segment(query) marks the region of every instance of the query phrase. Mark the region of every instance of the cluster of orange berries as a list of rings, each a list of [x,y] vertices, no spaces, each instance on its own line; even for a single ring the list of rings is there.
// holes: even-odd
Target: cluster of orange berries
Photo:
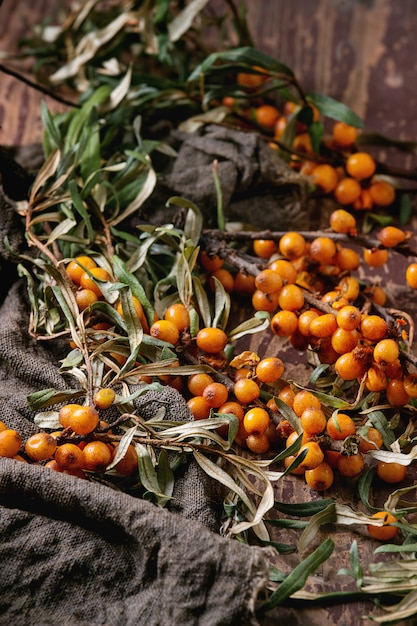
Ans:
[[[110,407],[114,400],[116,394],[112,388],[101,388],[94,396],[94,406],[75,404],[68,404],[62,407],[59,412],[59,419],[62,429],[51,433],[41,431],[28,437],[24,444],[21,434],[15,429],[7,428],[4,423],[0,421],[0,456],[26,462],[41,464],[50,469],[69,474],[82,478],[86,478],[86,472],[103,473],[115,458],[119,445],[118,441],[110,442],[94,437],[95,433],[109,433],[108,424],[100,420],[99,411]],[[129,445],[122,457],[114,464],[114,471],[121,477],[134,474],[138,469],[138,459],[136,451],[133,445]]]

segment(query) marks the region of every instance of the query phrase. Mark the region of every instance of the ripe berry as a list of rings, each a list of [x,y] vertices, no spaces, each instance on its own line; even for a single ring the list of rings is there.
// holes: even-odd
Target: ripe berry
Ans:
[[[282,287],[278,295],[278,303],[281,309],[289,311],[296,311],[300,309],[304,306],[304,296],[303,292],[301,288],[294,284],[287,284]]]
[[[347,177],[339,181],[334,191],[334,196],[338,203],[344,206],[352,204],[359,198],[362,190],[360,185],[358,181],[353,178]]]
[[[85,256],[78,256],[72,261],[68,264],[66,268],[66,272],[73,282],[75,284],[79,286],[80,285],[81,277],[85,272],[85,268],[90,270],[98,266],[96,263],[91,257]]]
[[[61,408],[59,415],[59,420],[64,428],[69,427],[77,434],[83,435],[94,431],[99,422],[99,414],[93,407],[71,404]]]
[[[138,470],[138,456],[135,448],[133,445],[129,445],[124,456],[113,468],[120,474],[124,476],[132,475],[134,473]],[[115,444],[114,456],[116,455],[119,444]]]
[[[336,122],[333,127],[332,132],[332,136],[335,143],[341,148],[346,148],[352,146],[356,141],[358,134],[358,129],[354,127],[343,122]]]
[[[164,314],[164,319],[174,324],[177,328],[179,332],[183,332],[190,327],[190,319],[188,309],[181,303],[174,303],[173,305],[169,306],[166,310]]]
[[[393,186],[389,183],[385,181],[373,181],[369,187],[369,193],[374,204],[378,206],[388,206],[394,202],[395,198],[395,190]]]
[[[211,408],[216,408],[220,406],[226,402],[228,397],[228,391],[226,386],[222,383],[217,382],[213,382],[205,387],[203,391],[203,396],[207,401]]]
[[[405,241],[406,235],[402,230],[393,226],[386,226],[377,234],[378,238],[382,245],[386,247],[394,247]]]
[[[301,447],[298,454],[300,454],[307,449],[307,453],[304,459],[301,461],[300,466],[306,470],[310,470],[315,468],[319,465],[324,461],[324,454],[319,444],[314,441],[304,443]]]
[[[319,399],[311,392],[307,390],[301,390],[294,395],[292,408],[298,417],[301,417],[302,413],[308,408],[314,408],[321,409],[321,403]]]
[[[252,433],[248,435],[245,442],[247,448],[256,454],[264,454],[269,450],[270,446],[270,442],[267,432],[261,433]]]
[[[282,280],[283,284],[295,283],[297,279],[297,271],[294,266],[290,261],[283,259],[276,259],[269,264],[269,269],[273,270],[279,274]]]
[[[358,345],[359,339],[359,333],[355,330],[346,330],[342,328],[337,328],[331,337],[331,343],[332,347],[337,354],[340,355],[350,352]]]
[[[389,463],[389,462],[378,461],[376,471],[378,477],[385,482],[390,484],[394,484],[402,482],[405,478],[407,474],[407,467],[398,463],[394,462]]]
[[[394,362],[398,358],[399,354],[399,348],[398,344],[395,340],[391,339],[381,339],[375,346],[373,352],[373,357],[376,363],[383,365]]]
[[[113,457],[112,451],[110,450],[110,446],[102,441],[91,441],[85,445],[83,452],[84,452],[84,464],[83,469],[95,472],[104,472],[106,468],[110,463]]]
[[[410,397],[405,390],[403,381],[400,379],[391,379],[387,384],[385,391],[387,399],[390,404],[395,407],[399,407],[407,405],[410,399]]]
[[[0,457],[6,457],[11,458],[18,454],[19,451],[22,444],[22,438],[20,434],[15,430],[6,428],[0,432]]]
[[[333,483],[334,479],[334,474],[332,468],[325,460],[316,467],[310,470],[305,470],[305,479],[308,486],[312,489],[316,491],[324,491],[330,488]]]
[[[384,370],[384,368],[374,364],[366,370],[365,385],[367,390],[373,392],[380,392],[386,389],[388,382],[387,376]]]
[[[116,395],[115,391],[111,388],[102,388],[96,392],[94,396],[93,401],[95,405],[98,409],[103,410],[110,408],[115,400]]]
[[[94,303],[98,301],[98,297],[95,292],[89,289],[80,289],[75,294],[75,299],[80,312],[84,311],[86,309]]]
[[[134,308],[138,319],[142,326],[144,332],[148,334],[149,332],[149,325],[142,305],[138,298],[132,295],[132,299]],[[123,318],[124,316],[122,306],[120,300],[115,307],[117,311]]]
[[[312,173],[312,178],[317,187],[325,194],[329,193],[334,190],[338,182],[338,175],[336,169],[332,166],[328,164],[318,164],[314,169]]]
[[[309,255],[312,259],[318,263],[323,264],[331,264],[334,259],[337,250],[336,245],[333,240],[328,237],[321,236],[314,239],[311,243],[309,251]]]
[[[253,294],[256,288],[255,285],[255,277],[249,274],[239,271],[234,277],[234,292],[241,296],[248,297],[252,297]]]
[[[371,267],[375,268],[383,266],[387,262],[388,258],[388,249],[371,248],[373,249],[365,249],[363,255],[364,261]]]
[[[369,534],[372,538],[384,541],[392,540],[397,534],[399,529],[395,526],[389,525],[398,521],[396,517],[390,513],[386,511],[380,511],[372,515],[372,518],[379,519],[383,519],[383,526],[377,526],[369,524],[367,528]]]
[[[243,404],[247,404],[254,401],[259,397],[260,393],[260,389],[258,384],[252,379],[243,378],[234,383],[234,394],[239,402]]]
[[[354,422],[350,416],[346,414],[342,413],[338,413],[332,415],[327,422],[326,430],[329,437],[335,440],[343,440],[349,436],[355,435],[356,431],[356,427]]]
[[[278,292],[274,292],[267,294],[261,290],[257,289],[253,292],[252,299],[252,305],[255,310],[260,311],[265,311],[271,313],[275,312],[278,307]]]
[[[224,268],[222,268],[210,274],[208,283],[211,290],[214,292],[216,291],[216,286],[214,278],[220,282],[224,289],[228,293],[232,293],[234,289],[234,278],[231,272]]]
[[[205,388],[210,384],[214,382],[214,379],[207,373],[203,372],[190,375],[187,380],[187,387],[189,392],[194,396],[202,395]]]
[[[338,327],[346,330],[351,331],[356,329],[359,325],[361,321],[362,317],[361,311],[356,307],[352,305],[348,305],[343,307],[338,311],[336,319]]]
[[[82,469],[84,466],[84,453],[82,449],[76,445],[71,443],[66,443],[59,446],[58,447],[55,453],[55,459],[61,471],[64,470],[69,470]]]
[[[149,333],[152,337],[166,342],[173,345],[177,344],[179,340],[179,331],[176,325],[171,321],[163,319],[155,322],[151,325]]]
[[[386,337],[388,330],[388,325],[386,321],[381,317],[377,315],[367,315],[362,318],[360,326],[360,330],[364,338],[371,341],[378,341]]]
[[[25,444],[25,453],[33,460],[38,461],[42,461],[50,459],[53,457],[57,447],[57,442],[54,436],[45,432],[41,432],[33,435],[28,438]]]
[[[316,317],[311,321],[309,330],[311,335],[318,338],[331,337],[337,328],[337,323],[335,315],[331,313],[326,313],[328,314],[323,314]]]
[[[272,331],[275,335],[288,337],[292,335],[296,332],[298,325],[298,320],[296,314],[292,311],[287,310],[283,311],[279,311],[273,316],[271,320],[270,325]]]
[[[195,420],[208,419],[211,411],[211,407],[209,403],[206,398],[202,396],[194,396],[187,401],[187,405],[193,416]]]
[[[220,328],[210,327],[206,327],[199,330],[197,334],[196,339],[197,347],[204,352],[211,354],[215,354],[223,351],[226,345],[227,341],[227,336],[225,332]]]
[[[282,286],[283,282],[280,275],[276,272],[271,269],[265,269],[259,272],[255,278],[255,284],[256,288],[268,294],[278,291]]]
[[[266,259],[270,258],[277,250],[277,246],[274,240],[270,240],[260,239],[256,239],[253,243],[253,248],[255,255],[261,258]]]
[[[265,409],[258,407],[250,409],[245,413],[243,420],[243,424],[246,431],[249,434],[255,433],[260,434],[265,432],[268,427],[270,422],[270,418],[268,413]]]
[[[362,152],[356,152],[349,156],[346,162],[346,169],[349,175],[358,180],[361,180],[369,178],[375,173],[376,168],[376,164],[373,158],[368,153]]]
[[[211,273],[216,271],[221,268],[224,264],[224,259],[216,255],[209,255],[204,249],[200,254],[199,258],[201,263],[205,270]]]
[[[102,292],[100,287],[98,283],[92,278],[89,276],[91,275],[99,281],[110,281],[111,277],[109,273],[103,268],[99,267],[94,267],[89,270],[90,274],[85,271],[81,276],[80,280],[80,284],[83,289],[88,289],[94,292],[98,297],[102,296]]]
[[[335,363],[335,369],[337,374],[344,380],[354,380],[361,377],[365,373],[366,365],[363,361],[356,356],[355,351],[351,351],[340,355]]]
[[[383,444],[383,439],[381,433],[375,428],[370,426],[364,435],[360,437],[359,448],[360,453],[366,453],[372,450],[380,449]]]
[[[412,263],[407,267],[406,272],[406,280],[409,286],[413,289],[417,289],[417,263]]]
[[[330,226],[334,232],[344,234],[348,234],[353,236],[357,234],[357,229],[356,220],[354,216],[346,210],[342,209],[335,209],[331,214],[329,220]]]
[[[291,260],[300,257],[305,253],[306,249],[306,242],[304,238],[300,233],[291,231],[282,236],[279,242],[279,250],[282,255],[287,259]]]
[[[403,382],[404,388],[406,392],[410,397],[411,398],[417,398],[417,373],[410,373],[405,376],[404,377]]]
[[[306,434],[311,435],[317,435],[323,432],[326,427],[327,422],[326,417],[322,409],[313,407],[307,407],[303,412],[300,417],[300,422],[303,429]]]
[[[347,478],[354,478],[359,475],[362,471],[364,467],[364,460],[362,455],[359,451],[357,454],[348,455],[342,453],[338,459],[337,468],[341,475]]]
[[[268,129],[273,129],[276,123],[280,116],[280,113],[276,107],[272,105],[266,104],[262,104],[255,109],[254,114],[255,119],[257,124],[262,127]]]
[[[358,253],[352,249],[345,247],[339,249],[336,255],[335,261],[338,268],[343,272],[349,272],[354,271],[358,269],[360,265],[360,257]]]
[[[272,383],[280,379],[284,372],[284,364],[282,360],[278,357],[267,357],[261,360],[260,360],[256,367],[256,375],[261,382],[266,383]]]

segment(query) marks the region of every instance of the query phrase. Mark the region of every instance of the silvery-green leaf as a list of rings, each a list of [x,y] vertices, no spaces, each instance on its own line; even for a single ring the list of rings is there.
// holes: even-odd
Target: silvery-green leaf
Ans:
[[[59,411],[46,411],[41,413],[36,414],[34,418],[34,422],[39,428],[43,429],[58,430],[62,429],[62,426],[59,420]]]
[[[192,0],[168,25],[168,33],[170,42],[175,42],[179,40],[185,32],[187,32],[191,26],[195,18],[205,6],[209,0]]]
[[[107,466],[106,471],[111,469],[115,467],[119,461],[123,459],[131,443],[136,431],[136,427],[132,427],[123,434],[122,438],[121,438],[114,457],[110,464]]]

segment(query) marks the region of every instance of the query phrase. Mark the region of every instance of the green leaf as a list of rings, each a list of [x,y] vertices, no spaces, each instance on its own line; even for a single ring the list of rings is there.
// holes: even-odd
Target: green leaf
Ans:
[[[283,554],[287,554],[292,553],[296,550],[295,546],[287,544],[277,542],[273,541],[265,541],[264,540],[263,545],[271,546],[276,549],[278,553]]]
[[[274,400],[277,407],[279,411],[286,420],[288,420],[291,425],[298,434],[301,434],[303,431],[299,418],[293,410],[283,401],[279,398],[274,395]]]
[[[214,275],[213,277],[215,288],[214,299],[215,307],[214,314],[212,322],[212,327],[219,327],[223,329],[226,328],[228,322],[230,311],[231,301],[229,293],[227,293],[222,284]]]
[[[297,591],[301,589],[305,584],[309,576],[315,572],[332,554],[334,547],[333,541],[328,537],[317,549],[293,569],[292,571],[272,594],[268,600],[260,607],[259,612],[261,615],[274,608],[281,605]]]
[[[129,286],[133,294],[141,303],[144,309],[148,323],[152,325],[154,318],[154,310],[146,295],[145,291],[142,286],[134,275],[128,271],[125,263],[119,257],[115,255],[112,259],[114,271],[116,278],[122,283]]]
[[[95,237],[95,233],[91,223],[90,216],[85,206],[80,194],[75,180],[70,180],[68,186],[73,204],[74,207],[81,217],[85,224],[87,229],[88,237],[90,243],[94,242]]]
[[[400,204],[400,220],[401,224],[406,224],[410,221],[413,209],[413,203],[409,193],[405,193],[401,195]]]
[[[63,391],[52,388],[48,388],[33,393],[27,396],[28,407],[33,411],[49,406],[76,399],[85,395],[85,390],[73,390]]]
[[[159,506],[163,506],[172,498],[175,482],[174,474],[171,468],[167,452],[165,450],[161,450],[158,457],[157,474],[158,482],[164,496],[163,498],[159,497],[158,502]]]
[[[325,498],[323,499],[315,500],[310,502],[294,503],[287,503],[275,501],[274,506],[277,510],[288,515],[298,516],[299,517],[311,516],[325,509],[334,502],[331,498]]]
[[[60,133],[56,125],[53,117],[47,107],[46,103],[43,101],[41,101],[41,115],[42,123],[46,133],[48,142],[50,148],[60,148],[62,141]],[[52,150],[48,150],[48,154],[49,152]]]
[[[306,95],[306,99],[318,109],[323,115],[358,128],[363,128],[363,122],[360,117],[344,104],[324,94],[316,92],[311,92]]]
[[[106,471],[107,471],[115,467],[124,457],[132,441],[134,436],[137,429],[135,425],[129,429],[125,432],[120,440],[116,453],[113,459],[110,464],[106,467]]]
[[[312,516],[309,523],[301,535],[298,542],[298,550],[301,555],[304,552],[320,530],[321,526],[327,524],[332,524],[336,522],[336,506],[334,502],[324,509]]]
[[[371,512],[375,512],[379,510],[379,509],[370,504],[370,492],[372,484],[375,474],[377,466],[373,465],[360,474],[357,485],[360,498],[363,503]]]
[[[149,452],[148,447],[140,443],[133,443],[138,453],[138,463],[140,480],[144,488],[151,493],[157,496],[157,498],[164,497],[159,484],[156,471]]]

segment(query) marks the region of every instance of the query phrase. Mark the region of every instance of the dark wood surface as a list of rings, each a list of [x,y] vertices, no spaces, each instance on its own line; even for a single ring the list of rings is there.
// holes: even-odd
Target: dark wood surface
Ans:
[[[416,76],[417,54],[417,18],[416,3],[412,0],[290,0],[247,0],[249,21],[255,43],[259,48],[281,60],[293,69],[306,90],[320,91],[344,102],[363,118],[367,129],[405,140],[417,140],[417,118],[416,114],[417,86]],[[11,76],[0,74],[0,146],[30,145],[41,141],[40,101],[44,100],[52,111],[63,111],[66,107],[39,93]],[[272,625],[286,619],[291,626],[309,624],[313,626],[349,626],[360,623],[364,626],[371,626],[372,622],[361,618],[372,610],[373,604],[361,602],[324,607],[305,608],[300,606],[276,611],[264,623]],[[34,25],[47,16],[51,17],[67,4],[46,0],[36,0],[24,3],[24,10],[18,10],[16,0],[4,0],[0,8],[0,52],[16,51],[19,38],[27,34],[29,25]],[[345,529],[326,529],[336,541],[336,554],[321,568],[320,575],[312,580],[312,588],[320,591],[324,580],[326,590],[347,588],[349,580],[335,576],[339,568],[348,566],[348,553],[353,537],[358,541],[363,562],[371,560],[375,545],[366,536],[366,531],[356,530],[352,534]],[[277,499],[299,501],[308,500],[313,496],[302,480],[294,479],[278,484]],[[278,353],[283,347],[276,337],[254,335],[251,348]],[[352,501],[352,490],[348,484],[339,483],[333,490],[338,499],[361,508],[360,502]],[[305,375],[303,356],[292,354],[290,376],[301,378]],[[31,62],[1,59],[4,64],[31,77]],[[289,557],[280,557],[278,565],[285,570],[297,563],[296,554]],[[415,157],[407,156],[398,160],[408,168],[415,168]],[[288,542],[289,538],[277,536],[275,540]],[[380,159],[391,155],[379,150]]]

